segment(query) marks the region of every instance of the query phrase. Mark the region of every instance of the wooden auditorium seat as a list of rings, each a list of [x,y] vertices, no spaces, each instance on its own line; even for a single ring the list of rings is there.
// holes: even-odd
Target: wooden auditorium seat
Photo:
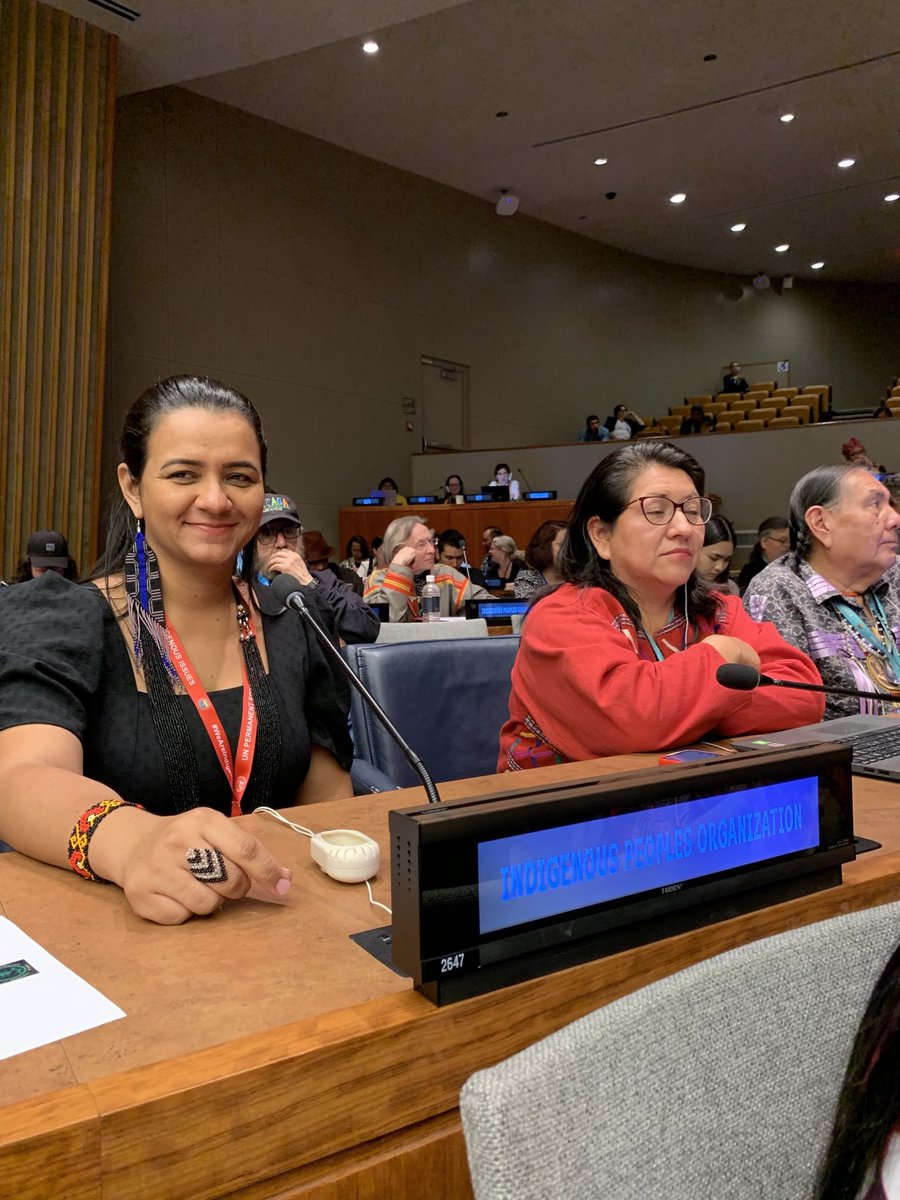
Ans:
[[[811,410],[808,404],[793,404],[785,407],[781,412],[781,417],[796,417],[800,420],[801,424],[811,424]]]
[[[712,394],[702,394],[700,395],[690,396],[685,398],[684,403],[689,406],[697,404],[705,405],[712,400]]]
[[[772,419],[768,423],[769,429],[796,428],[800,428],[800,420],[796,417],[789,417],[779,416]]]
[[[732,401],[730,407],[732,411],[739,411],[748,412],[756,409],[757,405],[755,400],[744,398],[740,398]]]
[[[756,382],[750,385],[750,390],[755,391],[764,390],[770,393],[774,390],[776,385],[774,381],[763,381],[759,382]]]
[[[775,398],[783,397],[787,399],[792,400],[799,395],[799,388],[793,387],[789,387],[774,390],[772,396]]]
[[[723,402],[731,406],[733,401],[741,399],[740,393],[734,393],[722,392],[717,394],[716,399],[719,402]]]
[[[743,433],[763,431],[765,428],[765,422],[757,419],[746,419],[736,424],[735,431]]]
[[[778,416],[778,408],[768,407],[755,409],[752,414],[752,418],[762,420],[768,424],[770,421]]]
[[[703,405],[705,414],[719,417],[728,410],[728,405],[723,402],[708,402]]]

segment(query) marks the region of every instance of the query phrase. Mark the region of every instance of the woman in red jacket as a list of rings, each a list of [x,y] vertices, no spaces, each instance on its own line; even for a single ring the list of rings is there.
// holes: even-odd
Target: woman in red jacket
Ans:
[[[785,642],[770,623],[756,623],[745,613],[738,598],[709,590],[695,571],[712,505],[704,496],[704,471],[692,456],[668,443],[638,442],[604,458],[582,486],[557,567],[564,583],[534,604],[524,622],[520,649],[511,676],[510,717],[501,730],[499,771],[688,745],[712,732],[725,737],[797,726],[820,720],[825,702],[820,694],[774,689],[742,693],[724,688],[716,680],[716,669],[724,663],[740,663],[788,680],[818,684],[819,675],[808,657]]]

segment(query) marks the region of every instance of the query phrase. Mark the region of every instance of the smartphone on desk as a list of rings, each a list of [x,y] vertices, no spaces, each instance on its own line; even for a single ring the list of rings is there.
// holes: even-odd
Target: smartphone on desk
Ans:
[[[666,754],[659,758],[660,765],[687,763],[694,763],[710,759],[719,758],[724,756],[715,752],[691,749],[687,749]]]

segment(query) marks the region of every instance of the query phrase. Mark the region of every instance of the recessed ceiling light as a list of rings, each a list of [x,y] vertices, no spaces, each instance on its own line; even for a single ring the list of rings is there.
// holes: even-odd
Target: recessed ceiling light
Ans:
[[[730,226],[730,231],[734,233],[739,233],[743,232],[746,228],[746,223],[738,223]]]
[[[366,54],[373,55],[377,53],[380,48],[378,43],[371,38],[363,43],[362,49]]]
[[[686,194],[681,192],[673,194],[670,198],[670,202],[677,205],[683,203],[686,199]]]
[[[894,192],[887,194],[884,198],[885,202],[892,203],[900,199],[900,193]]]
[[[780,121],[786,124],[792,122],[794,119],[794,113],[786,112],[780,116]]]
[[[600,166],[607,165],[608,159],[603,157],[599,157],[594,160],[594,165]]]
[[[856,160],[852,158],[848,157],[842,159],[838,161],[837,166],[842,169],[848,169],[854,165]]]
[[[777,253],[783,253],[787,251],[790,247],[789,243],[781,243],[774,248]]]
[[[818,261],[810,264],[811,269],[816,270],[822,269],[825,265],[824,261]]]

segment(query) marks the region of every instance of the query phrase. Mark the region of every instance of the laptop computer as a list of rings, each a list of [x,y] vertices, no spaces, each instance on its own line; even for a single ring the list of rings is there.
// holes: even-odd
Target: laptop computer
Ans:
[[[786,730],[733,740],[732,745],[739,750],[774,749],[812,741],[850,743],[852,748],[852,774],[900,782],[900,721],[897,717],[878,715],[853,715]]]

